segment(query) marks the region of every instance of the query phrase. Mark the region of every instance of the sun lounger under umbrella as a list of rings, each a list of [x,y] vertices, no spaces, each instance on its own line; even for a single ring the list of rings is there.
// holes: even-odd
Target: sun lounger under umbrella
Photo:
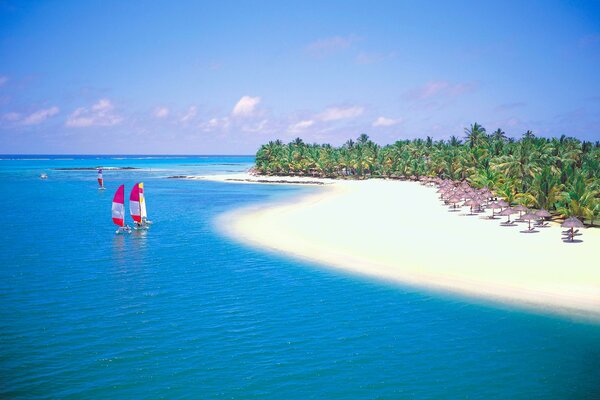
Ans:
[[[535,214],[539,219],[539,221],[537,225],[540,226],[547,226],[547,224],[545,225],[544,223],[544,219],[550,217],[551,215],[548,211],[544,209],[541,209],[537,211],[536,210]]]
[[[574,217],[568,217],[561,225],[562,227],[569,228],[568,235],[567,239],[570,241],[573,241],[575,233],[573,228],[580,228],[584,226],[582,222],[578,219]]]
[[[523,205],[519,204],[512,208],[520,213],[519,214],[518,220],[523,220],[522,216],[523,214],[524,213],[528,211],[528,208]]]
[[[473,211],[474,207],[476,207],[480,206],[480,202],[478,200],[472,199],[468,199],[464,204],[465,206],[469,206],[470,208],[470,215],[473,215]]]
[[[491,219],[495,219],[496,215],[496,213],[495,211],[502,208],[497,202],[493,201],[492,202],[488,204],[488,207],[492,209],[492,215],[487,218]]]
[[[509,207],[507,207],[499,213],[498,214],[498,215],[503,216],[508,216],[507,221],[506,221],[500,224],[506,226],[511,226],[515,224],[510,220],[510,216],[518,212]]]
[[[453,196],[449,198],[448,202],[453,204],[453,208],[456,208],[456,204],[460,202],[461,200],[461,198],[457,196]]]
[[[521,216],[521,219],[524,220],[528,221],[528,230],[526,231],[522,231],[523,233],[527,233],[538,232],[534,230],[531,225],[531,221],[536,219],[538,218],[534,213],[528,212]]]

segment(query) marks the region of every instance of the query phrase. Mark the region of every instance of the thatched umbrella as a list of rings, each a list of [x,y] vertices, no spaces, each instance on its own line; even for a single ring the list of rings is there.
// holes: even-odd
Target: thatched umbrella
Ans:
[[[460,202],[461,200],[461,198],[456,196],[451,196],[448,201],[453,204],[453,208],[456,208],[456,204]]]
[[[488,217],[490,218],[488,219],[494,219],[496,214],[495,215],[495,211],[496,209],[500,209],[503,207],[496,202],[492,202],[487,206],[492,209],[492,215]]]
[[[506,207],[510,206],[509,205],[505,200],[501,199],[497,201],[497,204],[501,206],[502,208]]]
[[[443,199],[444,195],[446,194],[448,190],[445,188],[441,187],[437,190],[437,193],[441,194],[440,195],[440,199]]]
[[[523,218],[522,217],[523,213],[528,211],[528,208],[523,205],[519,204],[512,208],[520,213],[519,214],[518,220],[521,220],[522,222]]]
[[[528,212],[521,216],[522,219],[528,221],[528,232],[533,232],[534,230],[531,226],[531,220],[534,220],[538,218],[534,213]]]
[[[535,215],[537,216],[539,220],[538,224],[539,226],[543,226],[545,217],[546,218],[551,217],[551,215],[548,211],[544,209],[539,209],[541,210],[535,211]]]
[[[574,233],[574,228],[579,228],[584,226],[582,222],[578,219],[574,217],[569,217],[560,225],[563,227],[569,228],[568,235],[568,239],[573,242],[575,231]]]
[[[517,211],[509,207],[507,207],[499,213],[497,214],[501,216],[506,216],[508,217],[506,222],[505,222],[501,224],[507,226],[509,225],[513,225],[513,224],[510,219],[510,217],[511,215],[516,213]]]
[[[473,207],[481,205],[480,204],[480,202],[475,199],[468,199],[464,204],[465,206],[469,206],[470,208],[470,214],[473,215]]]

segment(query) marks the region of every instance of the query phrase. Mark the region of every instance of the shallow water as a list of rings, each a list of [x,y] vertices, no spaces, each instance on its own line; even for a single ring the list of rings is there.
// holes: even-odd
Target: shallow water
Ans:
[[[178,158],[42,156],[0,160],[0,225],[3,232],[0,248],[0,397],[9,398],[291,398],[545,398],[600,398],[600,324],[523,311],[348,275],[241,245],[222,235],[215,217],[237,207],[280,199],[319,188],[235,184],[165,179],[169,175],[219,173],[244,170],[251,165],[251,157],[188,157]],[[109,217],[113,191],[123,182],[128,192],[136,181],[144,181],[150,218],[155,222],[149,231],[116,236]],[[106,191],[96,190],[96,171],[57,171],[52,169],[99,166],[138,166],[141,170],[105,171]],[[38,179],[41,172],[48,173],[48,180]]]

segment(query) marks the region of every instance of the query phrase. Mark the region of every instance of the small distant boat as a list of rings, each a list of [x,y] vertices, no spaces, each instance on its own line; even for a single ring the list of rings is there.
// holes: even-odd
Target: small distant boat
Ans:
[[[41,174],[40,175],[40,179],[43,179],[44,180],[48,178],[47,174],[43,173]]]
[[[151,224],[151,221],[148,221],[147,217],[146,204],[144,194],[143,183],[136,183],[132,189],[129,200],[130,213],[135,223],[134,229],[147,229],[149,224]]]
[[[98,171],[98,175],[97,179],[99,184],[99,190],[105,190],[105,188],[103,185],[103,172],[102,168],[99,168]]]
[[[127,232],[127,233],[131,232],[131,228],[127,225],[125,225],[125,219],[124,196],[124,185],[120,185],[115,193],[112,204],[112,217],[113,223],[119,227],[116,232],[116,234],[123,233]]]

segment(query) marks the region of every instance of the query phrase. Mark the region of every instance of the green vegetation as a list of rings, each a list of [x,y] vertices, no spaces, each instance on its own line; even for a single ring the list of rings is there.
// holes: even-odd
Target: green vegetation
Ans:
[[[393,144],[382,147],[372,142],[366,134],[360,135],[356,142],[349,140],[341,147],[334,147],[328,144],[305,144],[299,137],[287,145],[278,140],[261,146],[256,155],[256,173],[271,175],[293,175],[351,179],[363,179],[371,177],[395,178],[399,179],[432,176],[456,180],[466,180],[477,188],[487,187],[507,201],[535,208],[543,208],[560,217],[575,216],[593,225],[600,217],[600,142],[592,143],[565,136],[549,139],[536,137],[531,131],[527,131],[520,140],[509,139],[500,128],[489,135],[481,125],[476,123],[465,129],[466,136],[464,142],[453,136],[447,141],[435,141],[430,139],[399,140]]]

